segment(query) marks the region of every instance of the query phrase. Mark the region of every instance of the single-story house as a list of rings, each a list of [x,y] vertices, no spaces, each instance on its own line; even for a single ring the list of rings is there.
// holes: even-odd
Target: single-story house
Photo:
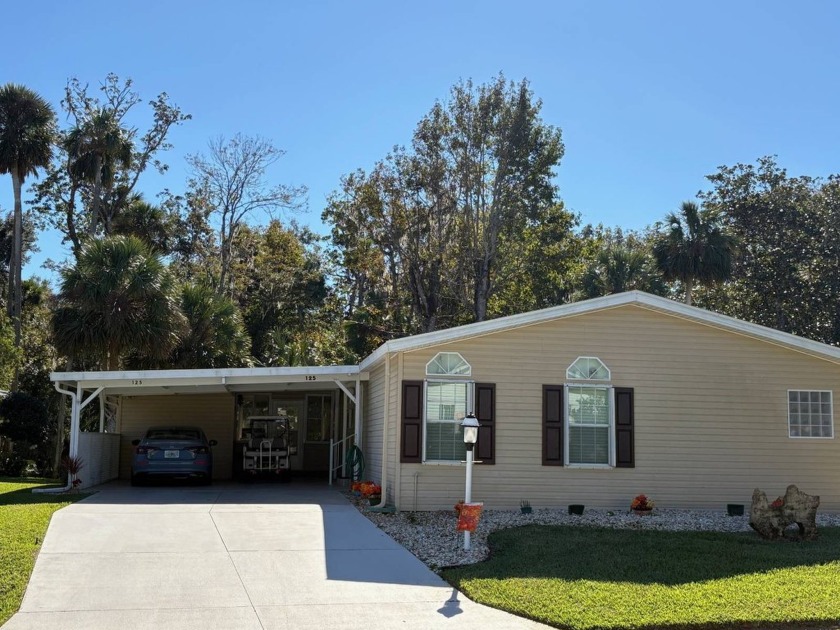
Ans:
[[[822,496],[822,509],[840,511],[840,446],[834,438],[833,388],[840,383],[840,349],[641,292],[629,292],[390,341],[355,366],[52,374],[58,388],[74,398],[75,431],[78,435],[78,410],[97,393],[115,410],[112,430],[122,437],[121,466],[124,477],[131,442],[146,426],[174,420],[204,425],[209,436],[219,440],[217,477],[230,476],[233,457],[222,458],[223,451],[234,453],[242,423],[249,413],[294,412],[299,419],[300,456],[293,469],[318,471],[331,481],[340,473],[342,453],[351,442],[360,446],[366,459],[366,476],[382,485],[386,501],[401,510],[447,509],[464,496],[464,447],[460,420],[472,410],[480,421],[472,497],[492,508],[512,508],[524,500],[541,507],[581,503],[591,507],[626,508],[637,493],[652,495],[660,507],[722,508],[727,503],[749,503],[754,487],[761,487],[773,498],[793,482],[806,492]]]

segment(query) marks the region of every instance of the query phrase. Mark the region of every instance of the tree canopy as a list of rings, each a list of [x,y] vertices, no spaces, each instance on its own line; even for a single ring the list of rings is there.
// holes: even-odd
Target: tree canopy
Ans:
[[[150,169],[166,175],[170,132],[191,119],[162,92],[144,105],[132,81],[109,74],[96,90],[77,79],[68,80],[60,106],[67,124],[56,132],[51,105],[21,85],[0,88],[0,174],[18,172],[15,209],[0,217],[0,295],[6,308],[0,318],[0,389],[9,386],[17,369],[21,388],[50,401],[53,410],[61,410],[49,385],[49,371],[57,368],[102,369],[173,367],[204,368],[256,365],[301,365],[355,362],[390,339],[634,289],[648,291],[833,344],[840,343],[840,177],[791,176],[771,157],[717,169],[705,190],[645,230],[627,231],[617,226],[587,225],[563,201],[556,179],[566,151],[560,127],[544,118],[542,103],[527,80],[511,81],[500,74],[484,83],[460,80],[418,119],[405,146],[395,146],[374,163],[347,171],[320,209],[326,237],[296,222],[308,202],[304,185],[286,182],[280,170],[285,152],[274,140],[242,133],[212,138],[204,152],[187,156],[188,178],[156,191],[138,185]],[[61,274],[57,295],[40,279],[19,282],[16,270],[45,224],[60,229],[71,252],[68,261],[52,261]],[[38,169],[44,176],[32,184],[33,203],[24,213],[19,184]]]

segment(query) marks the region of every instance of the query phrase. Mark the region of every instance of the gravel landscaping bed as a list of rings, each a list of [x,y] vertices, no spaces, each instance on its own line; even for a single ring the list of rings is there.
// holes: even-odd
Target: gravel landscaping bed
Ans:
[[[706,531],[733,532],[750,531],[748,515],[731,517],[724,511],[667,509],[656,509],[649,515],[640,516],[628,511],[587,509],[583,515],[569,515],[566,510],[552,509],[534,509],[531,514],[522,514],[517,510],[484,510],[477,531],[472,534],[470,551],[463,550],[463,534],[455,531],[456,517],[454,510],[430,512],[402,512],[398,514],[383,514],[370,511],[366,500],[350,495],[350,499],[363,515],[405,547],[432,569],[473,563],[485,560],[488,554],[487,536],[496,530],[532,524],[590,526],[627,529],[644,529],[670,531]],[[817,514],[817,526],[840,526],[840,514]]]

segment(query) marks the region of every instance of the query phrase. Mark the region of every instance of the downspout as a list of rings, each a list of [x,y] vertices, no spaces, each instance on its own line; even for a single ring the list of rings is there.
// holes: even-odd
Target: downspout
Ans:
[[[67,479],[67,485],[62,488],[37,488],[32,490],[33,493],[42,494],[46,494],[61,493],[69,491],[72,487],[71,475],[68,472]],[[62,389],[60,383],[56,382],[54,385],[56,391],[71,398],[71,440],[72,438],[72,428],[74,412],[76,405],[77,405],[76,394],[70,390]]]
[[[81,384],[77,384],[77,390],[74,394],[71,390],[63,390],[59,388],[59,383],[55,383],[55,388],[58,392],[71,397],[71,419],[70,438],[69,457],[76,457],[78,453],[78,448],[80,425],[80,411],[102,393],[105,387],[99,387],[86,399],[82,401],[83,391]],[[68,485],[63,488],[33,489],[33,493],[58,493],[68,491],[72,486],[72,481],[68,473]]]
[[[385,379],[386,387],[384,409],[382,451],[381,478],[381,502],[374,508],[384,508],[387,503],[387,468],[388,446],[388,429],[390,422],[390,403],[391,395],[390,366],[391,358],[390,354],[386,354]]]

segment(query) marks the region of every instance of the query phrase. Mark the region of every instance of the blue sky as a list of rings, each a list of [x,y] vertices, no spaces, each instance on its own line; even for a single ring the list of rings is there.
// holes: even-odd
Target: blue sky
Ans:
[[[840,132],[838,90],[840,2],[720,2],[440,2],[234,2],[177,0],[166,3],[80,0],[76,2],[14,3],[4,8],[3,49],[16,52],[0,58],[0,82],[24,83],[58,105],[67,77],[74,76],[95,85],[109,72],[134,79],[136,89],[147,98],[165,90],[193,119],[170,135],[175,147],[166,157],[172,169],[163,177],[150,173],[141,180],[140,189],[152,198],[163,187],[182,192],[185,178],[184,155],[203,150],[209,137],[241,132],[266,136],[288,152],[271,173],[275,181],[309,187],[309,213],[301,219],[323,233],[320,217],[326,196],[337,187],[340,176],[359,167],[368,168],[394,145],[407,143],[418,119],[462,77],[484,83],[501,71],[510,79],[528,78],[536,95],[544,101],[544,121],[562,128],[567,151],[556,177],[564,202],[587,222],[639,229],[652,223],[706,186],[704,177],[720,165],[753,160],[774,153],[791,174],[826,175],[836,171]],[[62,259],[66,254],[55,234],[44,233],[25,275],[48,275],[39,267],[44,258]],[[11,180],[1,177],[0,208],[12,209]]]

